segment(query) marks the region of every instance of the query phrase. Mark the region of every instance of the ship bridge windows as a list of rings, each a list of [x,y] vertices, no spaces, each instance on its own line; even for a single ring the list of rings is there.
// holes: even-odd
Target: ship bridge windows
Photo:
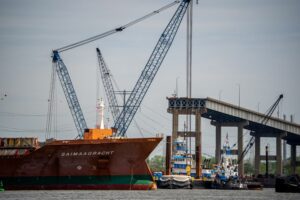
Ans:
[[[179,164],[175,163],[173,167],[176,168],[182,169],[186,169],[187,164]]]
[[[186,160],[183,158],[177,158],[173,160],[175,161],[182,162]]]

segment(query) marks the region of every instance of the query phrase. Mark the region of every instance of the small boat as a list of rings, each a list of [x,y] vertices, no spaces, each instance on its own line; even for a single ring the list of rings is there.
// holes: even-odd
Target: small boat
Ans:
[[[300,179],[298,175],[290,175],[292,176],[278,177],[276,178],[275,185],[275,191],[277,192],[294,193],[300,193]]]
[[[246,180],[246,182],[248,190],[262,190],[263,188],[263,184],[261,182],[250,180]]]
[[[183,175],[190,176],[194,178],[196,178],[196,163],[194,159],[192,154],[188,153],[188,149],[186,144],[187,142],[185,138],[181,137],[177,137],[177,138],[174,143],[175,147],[175,152],[173,156],[172,157],[172,174],[175,175]],[[202,175],[207,178],[211,178],[211,169],[207,169],[210,163],[210,159],[205,159],[203,163],[202,170]]]
[[[192,180],[191,176],[181,175],[163,175],[157,182],[157,186],[158,188],[167,189],[192,189]]]

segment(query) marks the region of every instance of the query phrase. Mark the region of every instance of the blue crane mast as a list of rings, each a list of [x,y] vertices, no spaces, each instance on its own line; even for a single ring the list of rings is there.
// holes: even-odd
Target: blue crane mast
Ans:
[[[52,61],[57,73],[59,78],[66,98],[76,127],[79,135],[78,136],[79,138],[83,138],[83,134],[85,129],[87,129],[87,125],[81,108],[74,88],[69,74],[67,68],[62,60],[59,55],[58,51],[53,51],[53,57]]]
[[[86,39],[66,46],[57,49],[52,52],[52,59],[53,67],[55,67],[57,73],[59,78],[66,98],[74,121],[77,129],[79,138],[83,138],[84,129],[88,128],[81,108],[75,91],[69,74],[66,66],[58,53],[65,51],[81,46],[94,41],[122,31],[127,28],[140,22],[169,8],[180,2],[177,0],[165,6],[142,17],[132,21],[124,25],[114,29],[107,31],[103,33]]]
[[[124,107],[125,103],[125,96],[122,98],[124,98],[123,101],[124,102],[123,106],[119,106],[118,103],[114,89],[113,84],[112,77],[113,77],[111,72],[107,66],[105,62],[101,52],[99,49],[100,48],[96,48],[99,65],[100,72],[103,85],[108,102],[109,106],[113,118],[113,122],[114,124],[120,112],[120,107]],[[142,131],[136,121],[134,121],[135,125],[143,136]],[[124,95],[128,94],[125,90],[121,92]],[[115,84],[117,83],[114,80]]]
[[[101,77],[104,87],[106,95],[108,100],[109,108],[110,108],[113,119],[114,123],[115,122],[118,116],[120,111],[119,110],[117,99],[115,95],[113,86],[111,78],[111,74],[110,71],[107,66],[102,55],[102,54],[98,47],[97,50],[96,48],[99,65]]]
[[[170,21],[161,35],[152,53],[132,91],[132,92],[127,100],[125,105],[122,111],[119,115],[114,125],[114,127],[117,131],[114,136],[125,136],[127,130],[141,103],[151,84],[166,55],[175,37],[181,22],[188,7],[190,0],[183,0],[180,4]]]

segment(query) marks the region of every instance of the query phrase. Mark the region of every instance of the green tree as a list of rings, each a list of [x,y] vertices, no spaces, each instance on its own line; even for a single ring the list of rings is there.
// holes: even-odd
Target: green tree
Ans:
[[[155,156],[149,159],[148,157],[147,162],[149,166],[150,170],[154,172],[155,171],[165,171],[164,165],[165,159],[165,157],[160,155],[155,155]]]
[[[245,164],[244,162],[244,170],[245,174],[250,175],[254,174],[254,167],[250,162],[246,162]]]
[[[275,174],[276,170],[276,162],[273,161],[269,161],[268,172],[270,174]],[[263,174],[263,176],[266,172],[266,164],[267,163],[264,162],[260,163],[260,174]]]
[[[291,163],[291,159],[289,158],[288,158],[285,163],[283,167],[284,174],[287,175],[291,175],[292,173]],[[299,174],[300,174],[300,166],[297,166],[296,168],[296,172],[294,173]],[[295,159],[299,161],[300,159],[300,157],[298,157]]]

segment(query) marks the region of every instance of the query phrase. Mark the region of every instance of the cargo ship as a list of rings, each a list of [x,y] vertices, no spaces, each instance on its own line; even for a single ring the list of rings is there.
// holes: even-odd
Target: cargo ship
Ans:
[[[25,146],[7,145],[6,141],[28,140],[28,138],[1,138],[0,161],[0,180],[3,184],[4,189],[8,190],[49,189],[107,189],[146,190],[155,187],[151,173],[145,161],[148,156],[163,138],[121,138],[66,140],[55,140],[46,144],[41,147],[31,145]]]
[[[82,139],[70,140],[48,140],[44,143],[39,143],[37,138],[0,138],[0,180],[5,190],[11,190],[68,189],[90,189],[147,190],[156,188],[151,172],[145,160],[162,139],[162,137],[144,138],[129,138],[113,137],[113,130],[103,126],[103,116],[100,124],[93,129],[86,129]]]

